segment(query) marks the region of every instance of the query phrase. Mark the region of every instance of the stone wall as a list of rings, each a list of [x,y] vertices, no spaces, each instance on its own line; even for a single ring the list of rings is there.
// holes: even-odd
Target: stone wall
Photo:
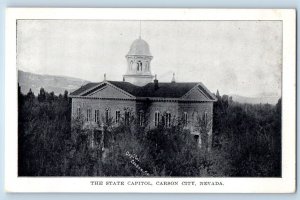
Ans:
[[[97,124],[95,121],[95,110],[99,110],[100,114],[99,118],[101,123],[103,123],[105,119],[105,113],[107,108],[109,111],[109,115],[112,120],[114,125],[116,115],[116,111],[120,111],[121,116],[124,120],[125,111],[130,111],[131,115],[136,119],[138,119],[138,112],[144,112],[145,121],[144,126],[151,128],[155,128],[155,112],[159,111],[160,115],[160,121],[164,120],[163,116],[168,112],[171,114],[171,124],[177,124],[180,119],[182,123],[184,113],[186,112],[188,116],[187,124],[185,128],[190,130],[192,134],[199,135],[199,146],[203,145],[202,144],[201,137],[199,130],[196,126],[198,125],[198,117],[203,117],[206,113],[208,118],[212,123],[213,117],[213,102],[189,102],[185,101],[181,102],[173,101],[154,101],[148,100],[144,101],[126,100],[111,100],[91,98],[72,98],[72,116],[73,118],[77,117],[77,108],[80,107],[83,118],[85,122],[85,126],[96,126]],[[212,131],[212,124],[210,130],[208,134],[208,149],[211,145]],[[91,117],[90,121],[87,121],[87,109],[91,109]]]
[[[131,113],[135,113],[136,111],[136,105],[135,101],[127,100],[110,100],[98,99],[92,98],[94,99],[84,98],[72,98],[72,117],[77,117],[77,108],[80,107],[81,111],[84,121],[86,121],[87,111],[87,109],[91,109],[92,116],[90,122],[85,122],[87,123],[91,123],[91,124],[95,123],[95,110],[99,110],[100,112],[100,123],[103,122],[103,121],[105,114],[106,109],[109,109],[110,117],[114,119],[115,119],[116,111],[119,110],[121,114],[121,117],[124,117],[125,111],[125,109],[131,112]]]
[[[160,121],[161,121],[164,119],[162,118],[168,111],[171,115],[171,119],[172,119],[171,123],[176,123],[176,121],[178,114],[178,103],[176,102],[152,102],[149,108],[149,115],[148,124],[150,128],[156,127],[155,126],[155,112],[159,112],[160,114]]]
[[[103,118],[105,113],[106,109],[109,109],[110,117],[115,118],[115,114],[118,109],[121,113],[121,117],[125,114],[125,109],[129,111],[136,116],[140,111],[144,112],[147,119],[147,123],[150,127],[154,127],[155,112],[158,111],[160,112],[160,116],[162,116],[166,113],[170,111],[172,120],[182,120],[184,112],[186,112],[188,116],[188,120],[187,127],[192,130],[196,117],[203,116],[206,112],[208,117],[212,118],[213,110],[213,102],[178,102],[154,101],[150,101],[147,103],[141,101],[137,102],[132,100],[109,100],[90,98],[72,98],[72,117],[77,117],[77,108],[80,107],[85,121],[86,118],[87,109],[91,109],[92,115],[91,119],[92,123],[95,119],[94,116],[95,110],[99,110],[101,118]]]
[[[195,124],[197,121],[197,117],[201,117],[207,113],[208,118],[211,118],[212,120],[213,110],[213,103],[211,102],[200,102],[202,103],[196,102],[189,103],[185,102],[180,102],[179,105],[179,113],[181,114],[181,118],[183,117],[183,113],[186,112],[187,112],[188,118],[187,128],[190,129],[193,134],[199,134],[194,128]]]
[[[194,128],[196,122],[198,117],[202,117],[206,113],[209,119],[212,119],[213,111],[213,102],[178,102],[156,101],[150,101],[146,102],[130,100],[109,100],[90,98],[72,98],[72,117],[77,117],[77,108],[80,107],[82,115],[85,121],[87,116],[87,109],[91,109],[91,119],[89,123],[93,123],[95,120],[95,110],[100,110],[100,120],[104,119],[106,109],[109,109],[109,113],[111,118],[115,119],[116,111],[120,111],[122,117],[124,117],[125,111],[126,110],[130,111],[137,120],[138,113],[142,111],[145,115],[145,124],[151,128],[155,127],[155,113],[157,110],[160,114],[160,117],[164,116],[168,111],[171,115],[172,123],[176,123],[180,120],[183,120],[183,116],[185,111],[187,113],[188,119],[186,128],[190,129],[193,134],[198,134]]]

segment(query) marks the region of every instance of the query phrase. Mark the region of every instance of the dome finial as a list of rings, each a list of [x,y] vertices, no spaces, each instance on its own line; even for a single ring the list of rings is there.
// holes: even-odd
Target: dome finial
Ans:
[[[175,79],[175,73],[173,73],[173,75],[171,83],[175,83],[176,82]]]
[[[139,22],[139,39],[141,39],[141,19]]]
[[[135,55],[144,56],[152,56],[150,52],[149,46],[147,42],[144,40],[140,38],[135,40],[134,40],[130,47],[130,49],[126,56],[137,56]]]

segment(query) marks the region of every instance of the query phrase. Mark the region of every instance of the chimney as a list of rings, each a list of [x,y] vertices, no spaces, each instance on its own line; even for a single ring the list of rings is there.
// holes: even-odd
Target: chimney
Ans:
[[[155,73],[154,85],[154,89],[157,90],[159,88],[158,85],[157,75]]]
[[[106,73],[104,73],[104,81],[106,81]]]

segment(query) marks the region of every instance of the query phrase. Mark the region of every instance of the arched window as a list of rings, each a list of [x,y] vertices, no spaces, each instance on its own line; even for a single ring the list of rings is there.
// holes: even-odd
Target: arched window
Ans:
[[[105,113],[105,122],[108,123],[109,122],[110,112],[109,108],[106,108]]]
[[[188,122],[188,113],[186,112],[184,112],[183,118],[184,126],[187,126]]]
[[[129,111],[125,111],[125,124],[128,125],[129,125],[130,119],[130,112]]]
[[[130,64],[130,70],[132,70],[133,61],[131,59]]]
[[[207,112],[205,112],[204,115],[204,122],[207,123],[208,123],[208,119]]]
[[[143,62],[139,61],[137,63],[137,71],[142,71],[142,63]]]
[[[92,115],[91,109],[89,107],[87,110],[87,115],[86,119],[87,121],[91,121]]]
[[[145,66],[145,70],[148,71],[149,71],[149,63],[150,62],[146,61]]]
[[[171,113],[169,112],[167,112],[165,118],[165,124],[167,128],[171,127]]]
[[[99,122],[99,114],[100,114],[99,110],[95,110],[95,113],[94,120],[96,123]]]
[[[118,123],[120,122],[120,111],[118,109],[115,114],[116,114],[115,118],[115,122]]]
[[[139,124],[142,128],[144,125],[144,113],[145,112],[141,111],[139,113]]]
[[[156,111],[155,114],[155,126],[158,126],[159,124],[160,119],[160,115],[159,111]]]
[[[77,108],[77,109],[76,113],[77,111],[76,116],[79,118],[81,115],[81,109],[79,105]]]
[[[193,115],[193,121],[194,125],[198,125],[198,112],[194,112]]]

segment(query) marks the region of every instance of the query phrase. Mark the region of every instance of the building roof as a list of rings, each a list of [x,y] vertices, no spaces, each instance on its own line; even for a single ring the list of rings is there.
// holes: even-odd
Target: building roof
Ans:
[[[175,98],[179,98],[183,96],[193,88],[197,85],[198,85],[199,89],[204,92],[206,96],[212,100],[215,100],[214,95],[209,92],[202,83],[192,82],[179,82],[174,83],[160,82],[158,84],[158,88],[155,88],[155,83],[149,83],[144,86],[137,86],[125,81],[106,81],[109,83],[115,86],[136,97],[146,97]],[[99,82],[101,83],[89,83],[75,91],[70,94],[70,95],[74,96],[78,95],[83,94],[89,90],[94,90],[96,86],[104,82]]]
[[[172,83],[160,82],[162,83],[158,83],[158,88],[155,88],[155,84],[153,83],[149,83],[146,85],[140,88],[140,90],[137,90],[135,96],[142,97],[154,97],[173,98],[180,98],[195,86],[199,83]]]
[[[127,55],[140,55],[151,56],[151,55],[148,43],[144,40],[140,38],[139,38],[135,40],[134,40]]]
[[[108,82],[125,91],[134,96],[136,96],[138,90],[142,89],[141,88],[140,86],[137,86],[131,83],[123,81],[108,81]]]
[[[90,89],[99,84],[100,83],[97,83],[93,82],[95,83],[91,82],[90,83],[86,83],[88,84],[82,86],[78,89],[70,93],[70,95],[78,95],[85,91],[86,91]]]

